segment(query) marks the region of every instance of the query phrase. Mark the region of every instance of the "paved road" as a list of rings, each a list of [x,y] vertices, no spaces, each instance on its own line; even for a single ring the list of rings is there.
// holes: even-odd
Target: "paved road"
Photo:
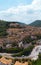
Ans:
[[[37,59],[39,54],[41,51],[41,45],[39,45],[34,48],[29,56],[30,57],[34,59]]]
[[[0,53],[0,55],[1,55],[8,58],[12,58],[13,60],[13,58],[20,59],[25,58],[23,59],[27,58],[31,58],[35,60],[38,58],[39,52],[41,52],[41,45],[39,45],[34,48],[29,56],[25,56],[19,57],[14,57],[10,56],[13,54],[4,53]]]

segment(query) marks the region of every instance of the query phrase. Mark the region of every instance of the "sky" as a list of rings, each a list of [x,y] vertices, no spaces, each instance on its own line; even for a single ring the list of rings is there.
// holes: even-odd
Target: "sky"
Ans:
[[[41,0],[0,0],[0,20],[14,21],[16,21],[29,24],[30,23],[36,20],[41,20]]]

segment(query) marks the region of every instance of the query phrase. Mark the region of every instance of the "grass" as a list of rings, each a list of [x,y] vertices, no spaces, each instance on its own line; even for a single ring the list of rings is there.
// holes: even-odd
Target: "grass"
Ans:
[[[36,65],[41,65],[41,60],[37,60],[37,61]]]
[[[37,61],[33,61],[33,64],[31,65],[41,65],[41,60],[39,58]]]

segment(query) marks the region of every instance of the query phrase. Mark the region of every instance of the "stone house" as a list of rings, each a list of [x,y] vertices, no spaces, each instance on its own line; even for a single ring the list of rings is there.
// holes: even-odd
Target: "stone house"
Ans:
[[[33,35],[32,34],[31,39],[37,39],[37,37]]]
[[[22,41],[18,43],[18,45],[20,48],[24,46],[23,45]]]
[[[41,45],[41,39],[39,40],[38,41],[37,39],[36,44]]]
[[[6,48],[12,48],[12,44],[8,44],[7,43]]]

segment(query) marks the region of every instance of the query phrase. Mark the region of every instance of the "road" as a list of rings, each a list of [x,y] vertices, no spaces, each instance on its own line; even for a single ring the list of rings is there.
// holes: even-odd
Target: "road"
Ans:
[[[28,56],[16,57],[12,57],[11,55],[13,54],[5,53],[0,53],[0,55],[4,56],[5,57],[15,59],[13,58],[20,59],[25,58],[23,59],[27,58],[31,58],[32,60],[36,60],[37,59],[39,54],[41,51],[41,45],[37,45],[39,46],[35,46],[30,55]]]
[[[37,45],[39,46],[35,46],[35,48],[34,48],[29,56],[30,58],[31,56],[31,58],[36,60],[38,57],[39,53],[41,53],[41,45]]]

